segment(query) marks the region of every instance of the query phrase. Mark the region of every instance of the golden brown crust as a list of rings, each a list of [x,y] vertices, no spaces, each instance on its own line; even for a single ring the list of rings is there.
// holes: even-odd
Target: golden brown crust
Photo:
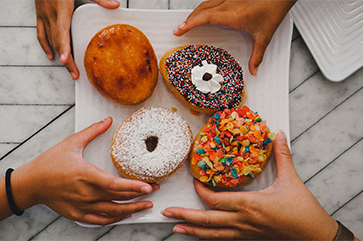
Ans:
[[[139,30],[132,26],[124,24],[116,24],[107,27],[99,31],[91,40],[85,53],[84,64],[89,81],[103,96],[120,105],[134,105],[144,101],[151,96],[156,85],[158,73],[157,59],[151,44],[145,35]]]
[[[178,90],[170,84],[170,79],[169,81],[168,75],[165,64],[165,60],[172,54],[175,52],[188,46],[189,45],[187,45],[183,46],[177,47],[168,51],[164,54],[160,60],[159,64],[160,68],[160,72],[163,80],[166,85],[175,96],[192,111],[199,112],[207,113],[209,114],[213,114],[216,110],[196,106],[191,104],[180,94]],[[238,105],[235,107],[237,108],[243,105],[243,104],[246,100],[247,96],[247,92],[246,85],[244,85],[244,90],[243,90],[241,98]],[[201,45],[196,45],[199,46]]]

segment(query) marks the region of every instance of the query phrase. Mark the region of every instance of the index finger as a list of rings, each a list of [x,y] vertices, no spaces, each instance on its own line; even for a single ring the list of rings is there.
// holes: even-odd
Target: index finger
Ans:
[[[79,149],[83,152],[83,148],[86,146],[94,139],[98,136],[105,132],[111,125],[113,121],[112,117],[108,117],[103,120],[99,122],[91,124],[91,125],[76,133],[68,137],[67,140],[70,140],[74,146],[75,145],[82,148]]]
[[[216,11],[212,13],[212,9],[218,6],[224,2],[225,1],[216,0],[214,1],[206,1],[201,3],[187,18],[183,23],[178,26],[178,28],[174,29],[173,32],[176,36],[180,36],[184,34],[190,30],[196,27],[204,25],[209,23],[212,24],[218,24],[213,21],[222,17],[220,13]]]
[[[64,64],[66,68],[70,74],[73,80],[77,80],[79,77],[79,71],[77,66],[71,54],[68,58],[68,61]]]
[[[230,212],[218,210],[206,210],[190,209],[178,207],[169,207],[162,211],[162,214],[167,217],[176,219],[181,220],[206,227],[232,227],[237,222],[235,221],[238,217],[238,214],[235,212]]]
[[[72,79],[76,80],[79,76],[79,71],[71,54],[70,39],[70,30],[71,18],[73,10],[73,8],[71,7],[64,7],[64,10],[59,12],[59,17],[57,20],[57,32],[58,43],[59,47],[55,46],[54,46],[56,49],[60,57],[60,62],[65,65],[66,68],[71,75]]]
[[[208,24],[209,23],[211,23],[211,18],[213,18],[215,17],[211,15],[209,11],[203,11],[194,15],[190,15],[187,20],[186,20],[175,29],[173,30],[173,34],[177,36],[180,36],[184,34],[190,30],[196,27]]]
[[[117,191],[115,192],[124,191],[143,193],[151,193],[153,189],[151,185],[142,181],[126,179],[126,178],[117,177],[94,166],[95,167],[91,168],[87,171],[89,175],[89,183],[111,191]]]

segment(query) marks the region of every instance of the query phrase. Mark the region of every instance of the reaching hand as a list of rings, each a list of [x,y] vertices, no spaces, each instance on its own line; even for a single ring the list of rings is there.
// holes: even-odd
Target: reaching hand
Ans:
[[[74,0],[35,0],[36,13],[37,19],[37,37],[40,44],[50,60],[54,58],[53,48],[57,52],[60,58],[60,62],[64,64],[74,80],[78,79],[79,75],[79,71],[71,55],[70,36],[70,30],[71,20],[74,8]],[[119,2],[111,0],[93,0],[103,7],[110,9],[118,8],[120,4]]]
[[[240,192],[215,192],[211,190],[198,181],[194,181],[195,189],[198,194],[209,206],[212,210],[195,210],[176,207],[171,207],[164,210],[163,214],[168,217],[187,221],[193,224],[177,224],[174,228],[174,232],[182,234],[197,236],[206,239],[272,239],[279,240],[283,239],[316,240],[332,240],[338,228],[338,226],[334,219],[323,209],[317,200],[305,186],[298,176],[294,168],[289,149],[286,142],[286,136],[281,131],[274,142],[274,148],[277,170],[277,176],[273,184],[266,189],[260,191]]]
[[[108,118],[103,121],[96,123],[81,131],[67,138],[43,153],[32,161],[16,169],[12,175],[12,183],[14,199],[17,204],[19,209],[25,209],[33,205],[40,204],[45,204],[61,215],[69,219],[88,223],[104,225],[116,222],[128,217],[133,213],[151,208],[154,205],[149,201],[143,201],[131,203],[117,203],[113,201],[129,200],[147,193],[153,192],[153,187],[146,183],[139,181],[126,179],[114,176],[100,169],[88,162],[83,157],[83,151],[88,143],[108,129],[112,122],[112,118]],[[154,190],[158,190],[159,186],[155,184]]]
[[[207,24],[218,25],[223,25],[231,28],[243,30],[247,32],[252,37],[253,47],[249,62],[249,70],[252,75],[256,75],[258,68],[262,61],[265,51],[271,40],[276,30],[289,10],[297,0],[256,1],[254,0],[209,0],[201,3],[178,28],[174,30],[174,34],[179,36],[196,27]]]

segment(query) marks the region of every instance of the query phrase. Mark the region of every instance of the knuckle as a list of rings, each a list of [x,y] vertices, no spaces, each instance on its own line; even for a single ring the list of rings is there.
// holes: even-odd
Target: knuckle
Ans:
[[[223,237],[218,229],[216,231],[215,229],[212,233],[212,239],[219,240],[223,238]]]
[[[291,153],[289,147],[286,145],[282,145],[280,148],[281,155],[282,154],[287,156],[291,156]]]
[[[86,188],[79,190],[79,194],[78,198],[81,202],[85,203],[89,203],[95,201],[95,195],[90,191]]]
[[[207,199],[206,202],[210,208],[214,209],[219,207],[219,202],[217,198],[216,199],[214,195],[210,195]]]
[[[256,57],[255,61],[257,65],[260,65],[262,63],[263,59],[263,55],[260,55]]]
[[[94,197],[91,195],[87,194],[83,194],[81,198],[82,201],[87,203],[92,202],[94,201]]]
[[[206,227],[210,227],[211,225],[211,219],[208,213],[205,213],[202,218],[202,225]]]
[[[98,221],[98,225],[105,226],[111,223],[111,222],[106,219],[102,219]]]
[[[101,226],[105,226],[112,223],[114,221],[112,221],[113,219],[112,218],[100,217],[98,218],[96,218],[98,219],[94,221],[94,223]]]
[[[208,3],[207,1],[203,1],[205,2],[200,3],[199,7],[202,8],[204,8],[210,5]]]
[[[97,129],[98,125],[98,123],[94,123],[92,124],[88,127],[90,130]]]
[[[45,40],[46,38],[44,34],[39,31],[37,33],[37,38],[39,42],[41,42]]]
[[[136,205],[133,209],[133,210],[130,211],[134,212],[139,212],[144,210],[145,209],[145,205],[143,204],[138,204],[140,205]],[[125,214],[127,214],[126,212]]]
[[[74,209],[70,209],[72,210],[69,210],[69,212],[67,216],[67,218],[73,221],[80,221],[81,219],[80,214],[79,216],[79,212]]]
[[[107,183],[107,188],[110,190],[117,190],[118,184],[117,186],[117,182],[115,178],[111,178],[113,179],[109,179]]]
[[[204,10],[201,14],[204,19],[208,19],[207,20],[210,24],[214,24],[211,22],[213,18],[212,19],[213,13],[209,10]]]

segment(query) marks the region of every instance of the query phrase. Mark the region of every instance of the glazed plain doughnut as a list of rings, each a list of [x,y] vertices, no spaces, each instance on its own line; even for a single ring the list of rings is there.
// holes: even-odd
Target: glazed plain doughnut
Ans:
[[[209,45],[188,45],[169,50],[163,56],[160,61],[160,71],[166,85],[178,99],[193,111],[212,114],[217,111],[227,108],[235,108],[241,106],[245,101],[247,97],[247,93],[243,78],[243,72],[242,68],[236,60],[226,50]]]
[[[251,111],[246,105],[238,109],[227,109],[215,113],[197,135],[194,141],[191,153],[189,166],[193,176],[202,182],[213,186],[224,187],[234,187],[243,183],[248,182],[254,179],[261,173],[268,161],[271,155],[273,142],[275,136],[266,125],[266,121],[262,120],[258,113]]]
[[[173,111],[162,107],[144,107],[139,110],[126,119],[117,130],[112,140],[110,153],[114,165],[119,172],[124,176],[131,179],[135,179],[151,183],[162,181],[177,171],[186,160],[191,149],[191,145],[193,141],[193,136],[188,124],[180,115]]]
[[[89,43],[84,56],[84,65],[89,81],[103,96],[120,105],[134,105],[142,102],[151,96],[156,85],[158,76],[158,71],[157,60],[153,48],[148,39],[140,30],[132,26],[124,24],[115,24],[105,28],[96,33]]]

